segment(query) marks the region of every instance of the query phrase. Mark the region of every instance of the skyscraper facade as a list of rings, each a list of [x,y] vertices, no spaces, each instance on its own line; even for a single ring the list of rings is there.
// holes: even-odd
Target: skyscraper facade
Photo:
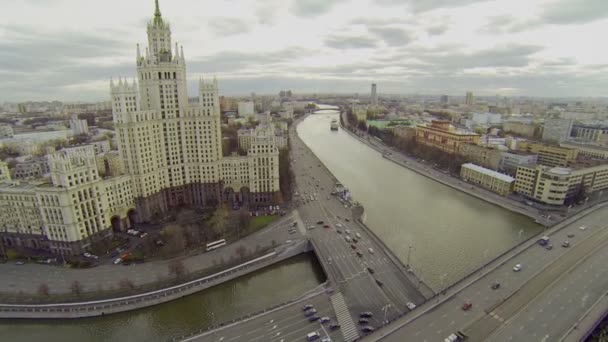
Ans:
[[[373,106],[377,106],[378,104],[377,86],[374,82],[371,86],[371,105]]]
[[[248,156],[243,156],[238,162],[222,163],[221,125],[218,83],[214,77],[212,81],[199,80],[199,102],[195,107],[188,104],[186,64],[183,48],[172,44],[170,25],[162,18],[157,1],[154,16],[147,26],[148,46],[142,55],[138,44],[136,62],[138,82],[122,80],[111,83],[112,110],[119,150],[127,174],[131,176],[136,206],[140,218],[146,220],[165,213],[172,208],[184,205],[204,206],[232,200],[250,201],[254,204],[272,204],[279,189],[278,170],[278,149],[267,141],[261,141]],[[233,172],[222,167],[234,167],[244,174],[237,182],[225,182],[225,177]]]
[[[472,92],[468,91],[467,93],[466,91],[465,101],[465,105],[471,106],[475,104],[475,101],[474,96]]]

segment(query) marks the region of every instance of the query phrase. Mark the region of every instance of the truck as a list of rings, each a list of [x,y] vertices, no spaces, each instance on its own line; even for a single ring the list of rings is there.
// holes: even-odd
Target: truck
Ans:
[[[542,246],[546,246],[549,243],[550,239],[548,236],[544,236],[542,237],[538,240],[538,244]]]

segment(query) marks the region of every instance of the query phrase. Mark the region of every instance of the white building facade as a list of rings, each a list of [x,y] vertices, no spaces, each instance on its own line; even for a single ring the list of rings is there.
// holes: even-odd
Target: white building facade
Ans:
[[[204,206],[216,204],[223,200],[229,201],[230,192],[224,193],[223,165],[233,165],[222,163],[222,144],[218,84],[215,78],[211,81],[199,80],[199,103],[194,106],[189,105],[187,90],[186,65],[183,49],[176,44],[172,46],[170,25],[163,20],[157,3],[154,18],[147,24],[148,46],[142,55],[138,44],[136,61],[138,82],[122,80],[111,83],[112,107],[118,147],[126,173],[132,177],[134,195],[139,218],[149,220],[168,211],[172,208],[184,205]],[[249,194],[245,199],[257,204],[272,203],[279,188],[273,184],[266,187],[256,187],[262,180],[261,166],[254,164],[261,170],[252,170],[250,179],[242,185]],[[274,167],[278,173],[278,156]],[[233,189],[236,193],[242,189]]]

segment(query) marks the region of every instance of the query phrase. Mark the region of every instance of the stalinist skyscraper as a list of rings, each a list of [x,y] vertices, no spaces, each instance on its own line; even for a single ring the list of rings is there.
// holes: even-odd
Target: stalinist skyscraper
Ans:
[[[186,64],[183,47],[172,44],[170,24],[162,18],[157,0],[154,16],[147,26],[148,46],[143,53],[137,44],[137,81],[122,80],[111,81],[111,91],[113,115],[119,151],[124,162],[126,172],[131,175],[136,206],[140,219],[147,220],[180,205],[210,205],[223,201],[239,201],[262,205],[273,204],[279,188],[278,163],[278,151],[272,137],[252,145],[247,156],[223,158],[218,83],[214,77],[212,81],[199,80],[199,104],[191,107],[188,102]]]

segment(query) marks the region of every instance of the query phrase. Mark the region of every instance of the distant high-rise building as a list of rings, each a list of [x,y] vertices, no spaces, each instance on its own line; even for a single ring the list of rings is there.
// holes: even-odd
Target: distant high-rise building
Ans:
[[[73,115],[70,121],[70,128],[71,128],[74,135],[79,135],[88,134],[89,132],[87,121],[88,120],[84,120],[78,119],[77,115]]]
[[[475,101],[474,96],[472,92],[468,91],[467,93],[466,91],[465,104],[466,105],[471,106],[475,104]]]
[[[443,104],[448,104],[449,100],[449,99],[448,95],[441,95],[440,99],[440,103]]]
[[[544,125],[542,139],[546,141],[561,142],[567,140],[570,136],[573,126],[573,119],[546,119]]]
[[[378,104],[377,86],[374,82],[371,86],[371,105],[373,106],[377,106]]]
[[[250,101],[245,101],[247,102],[238,102],[238,113],[240,117],[250,117],[254,115],[255,113],[254,106],[254,102]]]

